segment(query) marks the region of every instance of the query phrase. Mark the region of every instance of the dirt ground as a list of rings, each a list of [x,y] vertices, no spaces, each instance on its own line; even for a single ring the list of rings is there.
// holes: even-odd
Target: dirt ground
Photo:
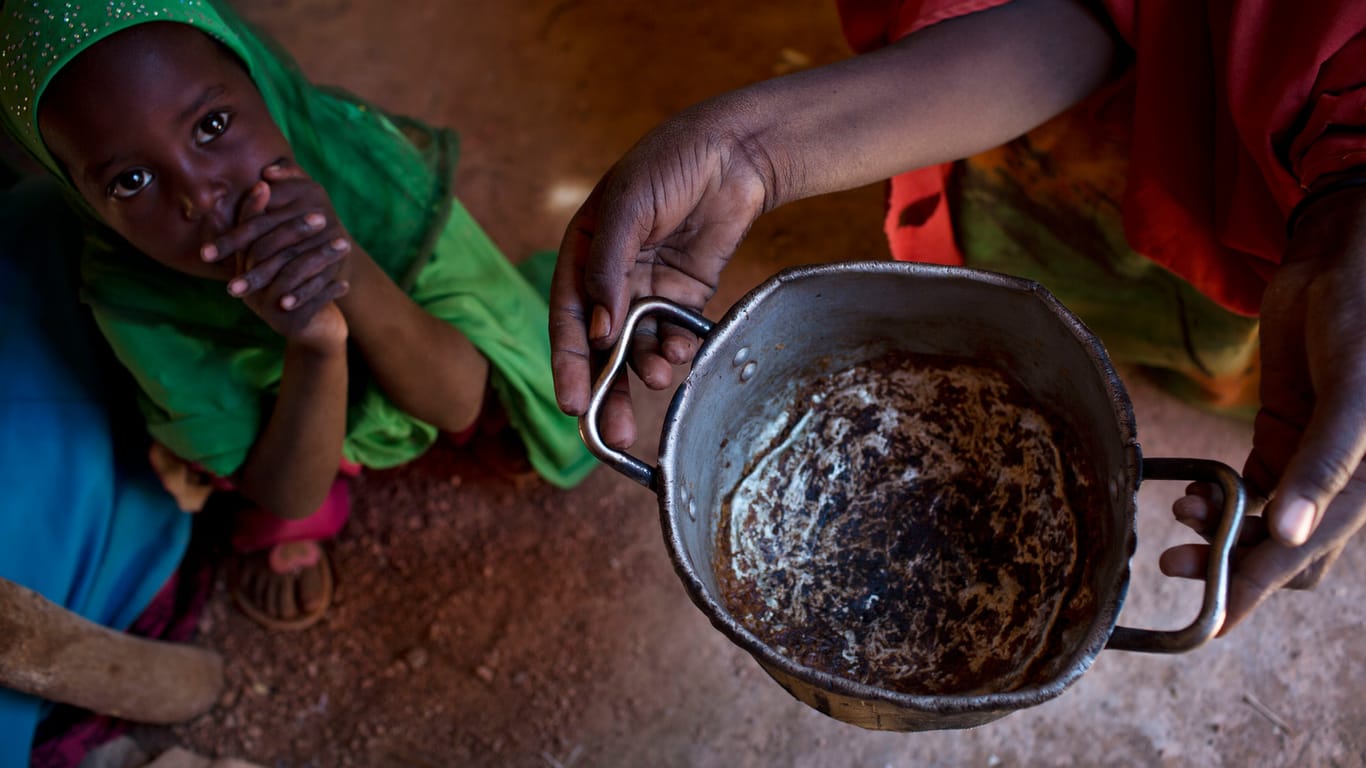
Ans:
[[[136,731],[151,753],[177,743],[207,755],[240,757],[268,766],[540,766],[918,766],[1107,765],[1130,766],[1360,766],[1366,763],[1366,643],[1362,639],[1366,550],[1359,538],[1317,592],[1280,595],[1227,639],[1172,658],[1107,651],[1062,697],[974,730],[910,734],[865,731],[825,717],[792,699],[692,606],[668,561],[652,494],[604,468],[571,492],[535,482],[520,485],[487,472],[472,449],[441,447],[407,468],[367,474],[358,482],[354,516],[332,549],[341,576],[336,607],[321,625],[301,633],[269,633],[234,611],[221,584],[205,615],[200,642],[226,654],[228,688],[212,712],[180,727]],[[714,93],[786,71],[847,57],[830,0],[623,3],[604,0],[405,0],[240,0],[239,7],[283,42],[316,80],[343,85],[392,109],[456,127],[464,137],[458,194],[513,259],[556,245],[570,214],[603,171],[644,131],[671,113]],[[708,313],[714,317],[770,272],[788,264],[886,256],[880,229],[881,187],[869,187],[789,206],[760,220]],[[1185,538],[1165,510],[1180,486],[1148,484],[1141,491],[1140,540],[1124,625],[1176,627],[1194,615],[1199,588],[1161,579],[1154,562],[1165,543]],[[1246,425],[1199,413],[1127,375],[1146,455],[1215,457],[1240,467],[1250,433]],[[641,456],[649,461],[667,396],[643,400]]]

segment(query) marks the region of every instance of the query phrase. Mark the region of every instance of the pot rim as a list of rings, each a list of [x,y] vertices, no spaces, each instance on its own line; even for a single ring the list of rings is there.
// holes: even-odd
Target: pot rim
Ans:
[[[1131,401],[1100,339],[1039,282],[972,268],[893,261],[852,261],[792,267],[773,275],[740,299],[716,322],[694,358],[692,369],[672,397],[662,427],[656,491],[664,536],[671,561],[691,600],[708,618],[713,626],[769,669],[828,692],[870,702],[882,702],[900,708],[944,715],[1022,709],[1058,696],[1089,668],[1112,635],[1131,580],[1129,562],[1136,545],[1136,496],[1140,478],[1141,457]],[[971,694],[917,694],[889,690],[802,665],[779,653],[743,626],[709,593],[685,552],[680,514],[686,514],[673,502],[676,479],[668,459],[676,444],[679,415],[693,388],[693,371],[711,366],[728,332],[787,284],[851,272],[912,276],[929,279],[966,280],[1026,294],[1043,303],[1084,349],[1106,389],[1125,458],[1126,487],[1122,489],[1128,524],[1123,534],[1128,544],[1111,594],[1097,596],[1098,607],[1084,641],[1072,649],[1072,661],[1058,674],[1045,681],[1002,692]]]

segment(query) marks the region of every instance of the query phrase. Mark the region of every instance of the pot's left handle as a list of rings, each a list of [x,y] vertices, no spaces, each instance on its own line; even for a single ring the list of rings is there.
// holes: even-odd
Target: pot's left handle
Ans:
[[[1116,627],[1106,647],[1110,649],[1166,653],[1182,652],[1193,649],[1213,637],[1222,627],[1226,616],[1229,575],[1233,550],[1237,541],[1247,506],[1247,494],[1243,481],[1236,471],[1221,462],[1197,459],[1143,459],[1143,479],[1174,480],[1192,480],[1217,483],[1222,489],[1224,502],[1221,518],[1211,542],[1201,612],[1191,624],[1181,630],[1163,631]]]
[[[628,314],[617,342],[612,349],[607,365],[600,373],[594,385],[588,409],[579,421],[581,437],[592,453],[611,468],[653,490],[656,486],[656,469],[631,455],[607,446],[601,437],[598,427],[598,417],[616,378],[624,373],[631,340],[641,320],[647,315],[656,314],[704,339],[711,333],[714,324],[701,315],[668,300],[656,297],[649,297],[635,302]]]

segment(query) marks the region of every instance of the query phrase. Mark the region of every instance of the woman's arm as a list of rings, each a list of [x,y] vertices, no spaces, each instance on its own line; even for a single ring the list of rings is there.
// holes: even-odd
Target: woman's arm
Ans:
[[[912,34],[882,50],[724,94],[682,112],[649,133],[608,172],[570,224],[562,244],[551,296],[552,364],[560,406],[570,414],[583,414],[589,400],[591,350],[614,342],[631,299],[656,294],[699,310],[715,292],[721,271],[757,217],[785,202],[874,182],[908,170],[970,156],[1019,136],[1083,98],[1104,81],[1111,69],[1116,47],[1105,27],[1077,0],[1016,0],[1006,5],[949,20]],[[686,333],[665,326],[636,340],[634,366],[648,387],[665,388],[672,379],[671,365],[689,362],[694,342]],[[609,445],[627,445],[633,438],[633,423],[625,397],[610,402],[603,429]]]
[[[1017,0],[1002,6],[939,23],[908,36],[880,50],[726,94],[701,106],[702,113],[718,115],[717,125],[754,154],[769,174],[766,211],[789,201],[877,182],[908,170],[960,159],[1008,142],[1071,106],[1099,86],[1112,70],[1115,47],[1107,29],[1078,0]]]

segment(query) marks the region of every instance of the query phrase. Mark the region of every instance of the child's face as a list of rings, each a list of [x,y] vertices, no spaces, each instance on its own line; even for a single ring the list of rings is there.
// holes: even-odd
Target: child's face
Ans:
[[[135,247],[159,262],[184,273],[227,280],[234,274],[232,259],[207,265],[198,254],[202,245],[236,226],[240,205],[267,165],[292,158],[292,152],[249,76],[234,58],[204,33],[185,25],[152,22],[117,33],[83,52],[56,76],[40,104],[39,127],[50,152],[63,164],[73,184],[105,222]]]

